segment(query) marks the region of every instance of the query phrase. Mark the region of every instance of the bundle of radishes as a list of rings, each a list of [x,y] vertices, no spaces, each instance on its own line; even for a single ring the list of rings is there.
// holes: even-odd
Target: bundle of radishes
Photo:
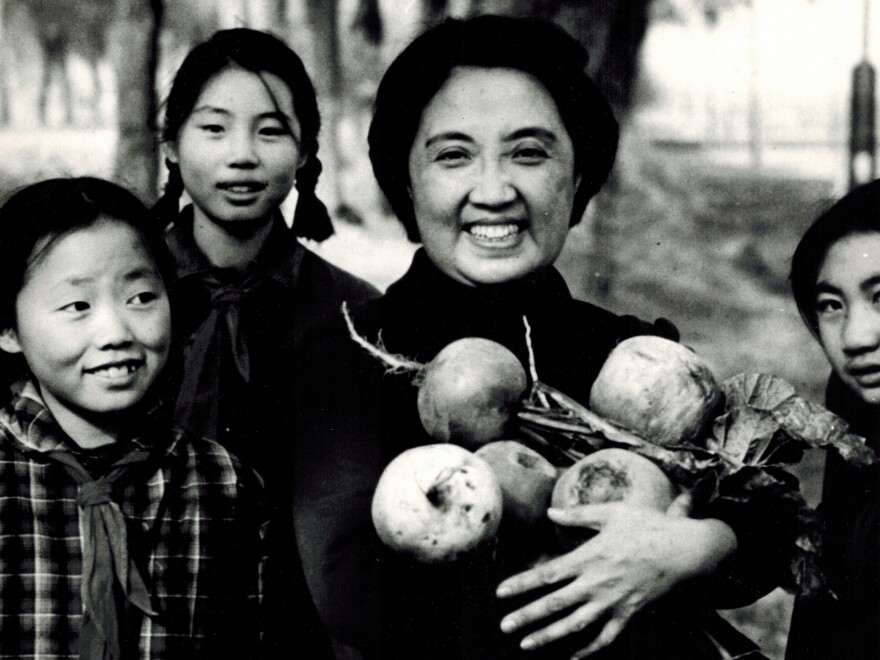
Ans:
[[[805,448],[833,447],[850,463],[867,466],[876,459],[862,438],[849,433],[844,420],[796,395],[794,388],[777,376],[743,373],[719,384],[706,363],[687,347],[658,337],[640,336],[623,341],[610,353],[592,388],[588,408],[539,380],[533,359],[531,365],[532,387],[519,360],[506,348],[487,339],[465,338],[448,345],[426,366],[389,355],[358,336],[346,313],[352,337],[391,367],[416,372],[419,415],[426,430],[439,443],[410,449],[393,460],[382,474],[373,498],[372,515],[378,534],[388,546],[427,562],[449,561],[494,537],[503,515],[529,524],[545,520],[547,508],[616,501],[663,510],[686,488],[706,505],[720,499],[744,503],[756,497],[785,498],[801,532],[791,552],[792,576],[787,588],[807,593],[822,586],[823,578],[815,563],[819,542],[818,519],[800,494],[797,481],[784,468],[799,461]]]

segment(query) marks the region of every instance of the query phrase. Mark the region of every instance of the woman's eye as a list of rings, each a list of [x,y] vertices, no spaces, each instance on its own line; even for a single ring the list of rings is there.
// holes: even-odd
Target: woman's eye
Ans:
[[[452,165],[457,165],[466,162],[469,158],[469,154],[463,150],[455,149],[443,150],[435,156],[435,161],[445,164]]]
[[[283,126],[278,125],[276,126],[264,126],[259,129],[259,135],[267,137],[279,137],[286,136],[290,134],[288,130]]]
[[[159,295],[151,291],[145,291],[138,294],[129,299],[128,303],[138,306],[142,306],[147,305],[154,301],[158,299]]]
[[[824,314],[829,314],[838,311],[842,309],[842,305],[840,301],[832,298],[818,299],[815,306],[816,313],[821,315]]]
[[[74,313],[81,313],[87,311],[90,307],[88,303],[84,301],[75,301],[65,305],[61,307],[59,311]]]
[[[216,124],[204,124],[199,127],[199,129],[207,133],[214,134],[218,134],[223,132],[224,128],[222,125]]]
[[[514,153],[514,157],[517,161],[529,164],[536,164],[542,162],[548,158],[548,154],[546,150],[537,146],[524,146],[517,149]]]

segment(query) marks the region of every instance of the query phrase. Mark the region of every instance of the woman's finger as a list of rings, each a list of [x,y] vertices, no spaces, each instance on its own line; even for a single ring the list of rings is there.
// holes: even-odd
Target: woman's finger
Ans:
[[[577,652],[572,656],[571,660],[580,660],[604,648],[613,642],[617,638],[624,628],[628,619],[622,619],[615,617],[608,622],[600,633],[589,646],[582,650]]]
[[[564,508],[548,508],[548,517],[555,523],[570,526],[576,526],[589,527],[597,530],[601,529],[615,510],[619,508],[618,503],[604,503],[600,504],[587,504]]]
[[[588,542],[571,552],[538,565],[524,572],[520,573],[505,580],[499,585],[496,591],[496,596],[500,598],[507,598],[545,586],[555,584],[563,580],[572,578],[581,574],[584,562],[589,560],[591,553],[587,546]]]
[[[513,632],[523,627],[546,618],[553,614],[569,608],[576,605],[591,601],[592,589],[581,580],[573,583],[544,596],[507,615],[501,622],[501,629],[507,633]]]
[[[588,602],[566,617],[542,629],[528,635],[521,641],[521,648],[528,650],[535,649],[572,634],[582,631],[597,620],[606,609],[602,606],[592,602]]]
[[[667,509],[665,514],[675,517],[689,517],[693,504],[693,497],[690,491],[684,491],[676,497]]]

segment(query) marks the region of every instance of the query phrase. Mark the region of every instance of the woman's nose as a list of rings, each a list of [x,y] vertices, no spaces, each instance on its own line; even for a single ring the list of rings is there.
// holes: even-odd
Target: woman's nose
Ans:
[[[241,130],[237,131],[233,131],[229,141],[228,164],[232,166],[243,167],[251,167],[257,164],[259,160],[255,142],[255,138],[250,131]]]
[[[95,315],[96,328],[95,333],[97,345],[102,348],[111,348],[128,345],[133,339],[133,334],[127,317],[123,310],[108,307],[98,311]]]
[[[500,165],[493,163],[486,163],[476,174],[476,178],[470,192],[469,198],[472,204],[483,206],[498,206],[510,203],[516,199],[517,193],[507,171]]]
[[[845,351],[856,353],[880,347],[880,313],[871,305],[853,305],[849,310],[842,331],[842,343]]]

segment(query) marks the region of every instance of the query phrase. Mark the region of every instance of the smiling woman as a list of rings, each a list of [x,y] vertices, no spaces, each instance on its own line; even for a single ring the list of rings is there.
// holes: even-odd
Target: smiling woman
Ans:
[[[166,103],[163,129],[169,174],[168,187],[153,211],[175,259],[176,275],[169,288],[183,354],[183,377],[176,400],[175,422],[197,436],[215,439],[257,470],[265,480],[273,503],[288,502],[289,485],[277,459],[286,447],[295,360],[305,328],[337,310],[342,301],[360,302],[378,294],[371,286],[325,262],[298,242],[298,236],[322,241],[334,231],[326,209],[314,193],[322,167],[318,155],[319,114],[314,89],[299,57],[278,38],[248,28],[221,31],[189,52],[177,73]],[[279,560],[267,566],[267,637],[280,657],[330,658],[330,646],[308,596],[285,509],[279,505],[271,527],[272,555]],[[296,185],[299,195],[291,232],[285,224],[278,207]],[[180,196],[186,191],[193,203],[180,210]]]
[[[602,363],[618,342],[633,335],[656,334],[678,339],[670,322],[648,323],[573,299],[554,265],[569,232],[606,179],[614,161],[619,129],[606,100],[584,71],[586,53],[570,36],[549,22],[484,15],[464,21],[450,20],[418,37],[392,63],[379,86],[369,135],[370,155],[377,180],[411,239],[423,243],[408,272],[381,297],[350,313],[356,331],[390,351],[425,365],[456,339],[479,336],[505,346],[525,365],[531,348],[542,380],[585,404]],[[417,394],[408,377],[390,373],[352,341],[341,315],[312,331],[304,344],[298,377],[296,442],[293,447],[294,515],[307,578],[321,616],[333,635],[371,658],[560,658],[600,651],[603,658],[720,658],[700,626],[707,612],[705,596],[677,599],[684,583],[704,587],[721,567],[741,556],[749,534],[740,531],[760,518],[734,528],[718,518],[692,519],[679,514],[680,502],[670,512],[638,511],[624,506],[582,512],[563,523],[602,528],[590,541],[568,552],[536,533],[524,538],[502,522],[497,541],[447,565],[421,565],[384,547],[370,522],[370,502],[383,469],[406,450],[436,442],[422,427],[417,414]],[[749,566],[750,576],[735,581],[751,598],[770,586],[764,573]],[[773,552],[774,542],[758,533],[760,553]],[[528,345],[523,316],[531,325]]]
[[[536,78],[518,70],[458,67],[424,110],[409,158],[413,207],[419,234],[428,257],[453,278],[468,285],[489,284],[517,279],[553,264],[562,250],[570,223],[573,195],[580,179],[575,174],[573,145],[551,96]]]

